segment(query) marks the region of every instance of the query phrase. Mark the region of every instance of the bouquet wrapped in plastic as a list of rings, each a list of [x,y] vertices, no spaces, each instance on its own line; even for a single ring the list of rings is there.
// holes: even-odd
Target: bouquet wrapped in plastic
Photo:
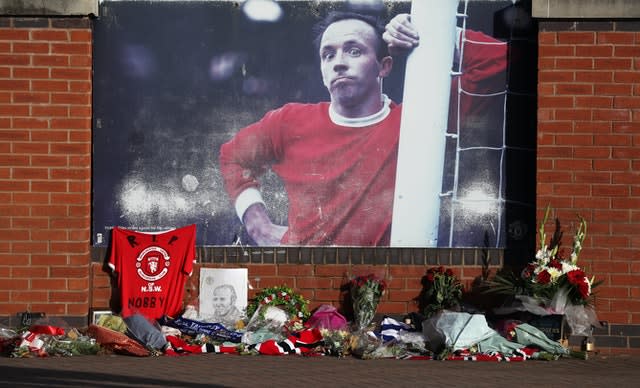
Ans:
[[[365,330],[371,323],[375,315],[380,299],[386,288],[386,284],[384,280],[379,278],[372,274],[367,275],[358,276],[351,280],[350,285],[350,291],[354,317],[354,322],[355,330]]]
[[[593,290],[601,281],[596,282],[593,276],[589,277],[583,269],[577,264],[587,232],[587,223],[585,219],[580,217],[569,256],[565,256],[564,250],[560,249],[563,234],[559,220],[555,219],[555,230],[548,242],[545,230],[545,225],[551,213],[551,207],[547,206],[544,217],[539,229],[540,248],[537,252],[533,261],[529,262],[519,275],[511,273],[495,276],[494,280],[490,282],[489,292],[513,296],[514,301],[511,306],[507,306],[496,309],[496,313],[509,313],[515,311],[524,311],[541,316],[553,314],[566,316],[573,335],[589,335],[592,326],[596,327],[600,326],[593,307]]]

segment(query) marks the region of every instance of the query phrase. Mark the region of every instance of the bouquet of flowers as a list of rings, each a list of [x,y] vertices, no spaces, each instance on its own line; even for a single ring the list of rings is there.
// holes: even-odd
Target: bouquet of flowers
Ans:
[[[572,249],[570,254],[567,258],[560,247],[563,234],[559,222],[556,218],[555,231],[548,244],[545,228],[552,207],[547,206],[544,217],[539,229],[540,247],[536,254],[535,259],[524,268],[519,276],[507,276],[496,275],[491,284],[490,292],[515,295],[522,302],[526,310],[538,315],[553,314],[565,315],[574,335],[578,332],[583,332],[582,326],[589,326],[589,322],[597,321],[592,308],[586,309],[591,304],[594,288],[601,282],[595,282],[593,277],[588,277],[584,270],[578,266],[578,260],[587,232],[587,221],[578,215],[579,223],[573,239]]]
[[[418,298],[419,307],[426,319],[432,316],[438,312],[445,309],[455,309],[460,303],[464,287],[454,274],[452,270],[441,266],[429,268],[421,282],[423,287]]]
[[[372,274],[354,277],[350,282],[350,292],[354,315],[354,321],[356,330],[362,330],[369,326],[373,319],[381,296],[386,288],[386,284],[384,280],[378,278]]]
[[[349,355],[350,351],[350,342],[351,334],[346,330],[334,330],[323,328],[319,330],[322,335],[324,344],[324,354],[339,357],[344,357]]]
[[[586,233],[587,223],[581,216],[579,225],[574,238],[572,254],[568,260],[564,258],[559,250],[559,241],[554,245],[544,246],[545,239],[544,226],[542,225],[540,229],[541,243],[542,247],[537,253],[534,261],[528,264],[522,272],[522,277],[529,286],[533,295],[539,298],[552,299],[561,293],[565,293],[567,301],[573,304],[588,304],[592,291],[592,286],[595,278],[588,278],[585,273],[577,264],[578,258]],[[549,214],[545,213],[545,220]]]
[[[600,283],[595,283],[593,277],[589,278],[584,271],[578,265],[578,260],[587,231],[587,222],[579,216],[579,224],[574,237],[572,251],[568,258],[564,258],[564,253],[560,248],[562,233],[558,220],[556,220],[556,229],[548,245],[546,241],[545,225],[552,209],[548,206],[539,230],[540,242],[540,248],[537,252],[534,260],[525,267],[520,276],[521,281],[516,281],[497,275],[493,283],[498,291],[517,291],[516,293],[532,296],[545,305],[555,308],[560,314],[565,304],[580,305],[586,305],[590,303],[593,289]]]

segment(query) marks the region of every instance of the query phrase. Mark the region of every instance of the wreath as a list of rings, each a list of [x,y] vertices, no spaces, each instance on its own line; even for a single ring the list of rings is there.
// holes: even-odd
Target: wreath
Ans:
[[[309,301],[304,298],[300,295],[293,292],[291,288],[284,286],[277,286],[275,287],[265,288],[253,298],[247,308],[247,317],[251,318],[259,307],[267,305],[268,306],[276,306],[284,310],[291,317],[296,317],[304,321],[308,318],[310,314],[308,308]],[[262,309],[260,314],[264,314],[266,309]]]

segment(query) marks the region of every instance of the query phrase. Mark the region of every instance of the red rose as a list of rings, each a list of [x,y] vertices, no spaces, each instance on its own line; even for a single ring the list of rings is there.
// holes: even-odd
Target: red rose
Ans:
[[[447,269],[445,273],[448,276],[453,277],[454,275],[453,271],[451,269]]]
[[[433,283],[434,279],[435,278],[433,273],[432,272],[428,272],[426,275],[426,278],[428,282]]]
[[[440,273],[444,273],[444,268],[443,266],[439,266],[437,269],[437,272]]]
[[[585,274],[582,270],[578,269],[574,270],[567,273],[567,278],[570,284],[576,285],[580,286],[580,283],[583,283],[585,278]]]
[[[550,283],[551,279],[551,275],[545,270],[540,272],[539,272],[536,279],[539,284],[546,284]]]

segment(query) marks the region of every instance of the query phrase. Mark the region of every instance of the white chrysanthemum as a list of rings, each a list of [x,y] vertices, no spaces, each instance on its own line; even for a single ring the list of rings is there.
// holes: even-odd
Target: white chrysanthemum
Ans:
[[[565,274],[571,271],[579,269],[579,267],[578,266],[565,261],[563,261],[562,264],[562,273]]]
[[[563,272],[555,268],[551,267],[550,267],[546,269],[549,274],[550,274],[552,283],[555,283],[558,279],[563,273]]]

